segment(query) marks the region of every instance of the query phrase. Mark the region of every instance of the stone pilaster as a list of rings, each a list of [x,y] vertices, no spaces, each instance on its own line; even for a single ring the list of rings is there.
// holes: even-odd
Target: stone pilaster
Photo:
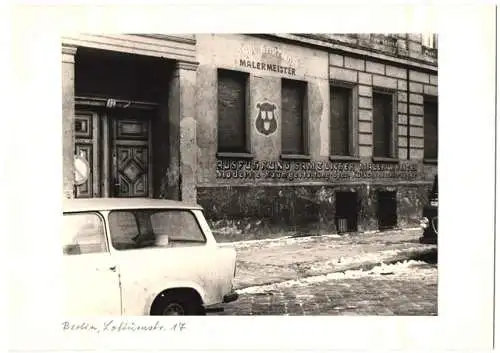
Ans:
[[[196,123],[196,105],[195,96],[197,63],[183,62],[177,62],[170,84],[169,103],[169,139],[170,159],[169,168],[171,176],[169,184],[169,197],[177,198],[183,201],[192,202],[196,202],[196,180],[197,158]]]
[[[73,46],[67,46],[63,44],[62,49],[62,119],[63,157],[63,196],[66,198],[74,198],[74,187],[73,154],[74,148],[74,119],[75,111],[74,102],[75,100],[74,75],[75,56],[77,48]]]

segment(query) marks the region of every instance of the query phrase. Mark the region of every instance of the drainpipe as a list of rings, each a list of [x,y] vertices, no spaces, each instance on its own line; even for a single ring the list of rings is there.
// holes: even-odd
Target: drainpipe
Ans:
[[[409,73],[409,69],[407,66],[406,73],[407,78],[406,76],[407,90],[406,88],[407,98],[406,102],[407,104],[407,154],[407,160],[410,160],[410,107],[410,101],[409,97],[410,95],[410,91],[409,84],[410,86]]]

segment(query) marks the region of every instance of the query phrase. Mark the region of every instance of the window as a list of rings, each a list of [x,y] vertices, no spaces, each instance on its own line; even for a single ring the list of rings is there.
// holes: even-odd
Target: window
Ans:
[[[426,97],[424,100],[424,159],[437,160],[438,156],[438,106],[437,99],[432,97]]]
[[[394,117],[393,108],[393,94],[378,92],[373,92],[373,156],[375,157],[392,158],[394,154],[394,143],[393,130],[394,126],[393,121]]]
[[[306,100],[307,87],[306,82],[282,79],[282,154],[287,155],[307,155],[307,133],[305,116],[307,115]]]
[[[345,191],[335,191],[335,216],[337,231],[338,233],[353,232],[357,231],[358,203],[357,192]]]
[[[180,246],[201,245],[206,243],[206,239],[202,231],[194,214],[187,210],[161,210],[150,209],[144,210],[114,211],[110,213],[109,220],[112,246],[116,249],[120,250],[137,249],[147,247],[173,247]]]
[[[236,71],[222,70],[218,70],[218,152],[233,153],[247,153],[247,131],[246,122],[247,100],[247,82],[248,74]]]
[[[348,156],[352,155],[352,88],[332,86],[330,90],[330,155],[335,156]]]
[[[437,34],[433,33],[423,33],[422,36],[422,45],[429,48],[437,49]]]
[[[377,211],[378,225],[380,230],[392,229],[397,227],[397,206],[396,191],[382,191],[378,190],[377,193],[377,204],[378,202]]]
[[[106,241],[102,219],[96,213],[73,213],[71,214],[63,214],[63,255],[76,255],[97,253],[106,252],[107,250]]]

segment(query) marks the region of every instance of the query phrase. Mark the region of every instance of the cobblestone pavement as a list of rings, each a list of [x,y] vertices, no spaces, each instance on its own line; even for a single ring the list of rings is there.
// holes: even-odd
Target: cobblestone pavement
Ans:
[[[240,298],[235,302],[225,305],[225,311],[217,315],[415,315],[420,316],[437,315],[437,265],[431,265],[424,263],[416,263],[409,271],[380,273],[352,271],[352,275],[338,273],[308,278],[296,281],[287,281],[272,285],[251,287],[240,291]]]
[[[223,245],[235,247],[237,251],[237,274],[235,280],[235,288],[240,289],[248,287],[325,274],[333,272],[362,267],[368,264],[376,264],[382,262],[400,261],[412,257],[408,254],[435,249],[436,245],[427,245],[419,244],[418,239],[421,234],[421,230],[399,230],[372,234],[337,236],[327,236],[277,240]]]

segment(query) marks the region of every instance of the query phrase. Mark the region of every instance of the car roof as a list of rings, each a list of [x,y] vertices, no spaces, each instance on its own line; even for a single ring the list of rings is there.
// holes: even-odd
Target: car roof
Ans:
[[[83,198],[81,199],[63,199],[63,212],[101,211],[112,210],[143,209],[154,209],[158,208],[171,209],[203,209],[199,204],[189,203],[179,201],[163,199],[133,198]]]

